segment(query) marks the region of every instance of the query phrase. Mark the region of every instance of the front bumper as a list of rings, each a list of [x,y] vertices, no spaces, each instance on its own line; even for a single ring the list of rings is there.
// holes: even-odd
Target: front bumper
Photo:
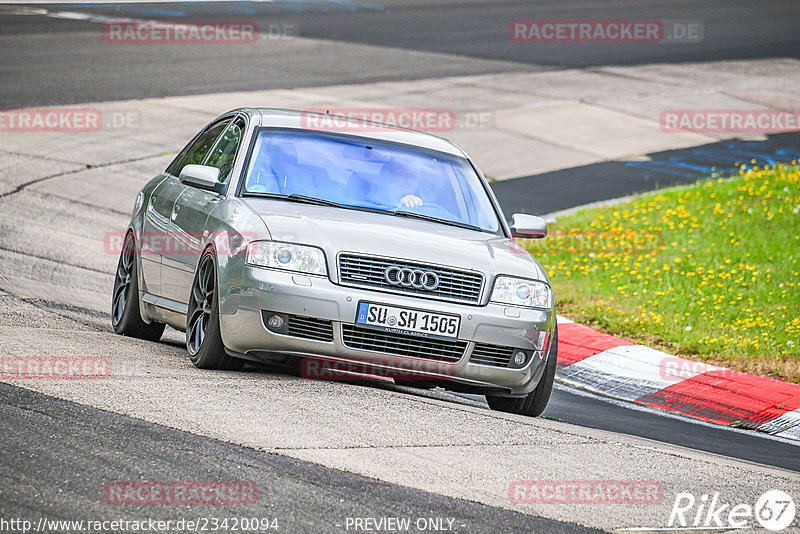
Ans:
[[[291,354],[341,362],[367,363],[373,369],[413,371],[416,378],[447,381],[501,395],[522,396],[532,392],[545,372],[547,351],[536,351],[540,332],[552,332],[555,325],[555,310],[537,310],[489,303],[483,306],[462,304],[395,294],[367,288],[358,288],[334,284],[328,278],[309,276],[268,269],[245,267],[242,278],[220,292],[220,323],[223,342],[229,351],[254,359],[265,359],[266,354]],[[345,343],[342,325],[354,325],[359,301],[420,309],[447,314],[457,314],[462,317],[458,339],[464,344],[464,351],[454,363],[436,362],[420,358],[354,348]],[[272,332],[266,327],[262,315],[265,310],[270,312],[331,321],[333,341],[321,341]],[[510,347],[530,352],[526,365],[518,368],[479,364],[470,361],[476,346]]]

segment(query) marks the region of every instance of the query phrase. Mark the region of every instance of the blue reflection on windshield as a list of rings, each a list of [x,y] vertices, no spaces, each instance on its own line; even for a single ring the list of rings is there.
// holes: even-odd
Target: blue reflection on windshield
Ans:
[[[310,132],[263,129],[258,134],[246,179],[246,192],[285,195],[298,194],[356,207],[392,211],[405,211],[478,227],[494,233],[499,229],[498,220],[487,194],[474,170],[466,159],[412,146],[347,136]]]

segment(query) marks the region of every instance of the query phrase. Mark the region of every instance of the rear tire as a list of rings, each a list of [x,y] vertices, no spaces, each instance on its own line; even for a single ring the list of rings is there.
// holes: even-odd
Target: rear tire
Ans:
[[[554,330],[552,343],[549,351],[546,369],[537,387],[525,397],[521,398],[500,397],[487,395],[486,399],[491,409],[504,412],[533,417],[538,417],[545,409],[551,395],[557,363],[557,357],[558,335],[556,326]]]
[[[117,334],[150,341],[158,341],[161,337],[165,328],[164,324],[155,322],[146,323],[141,316],[139,305],[139,295],[135,240],[133,234],[129,233],[125,239],[116,270],[111,313],[113,330]]]
[[[186,343],[191,361],[197,367],[203,369],[232,370],[238,370],[242,368],[245,362],[241,359],[233,357],[227,354],[221,338],[220,328],[216,268],[214,253],[209,249],[201,256],[192,286],[188,307],[186,331]]]

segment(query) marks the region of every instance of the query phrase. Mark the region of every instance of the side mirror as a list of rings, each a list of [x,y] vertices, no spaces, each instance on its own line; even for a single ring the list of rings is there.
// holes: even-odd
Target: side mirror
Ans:
[[[543,219],[537,216],[522,214],[515,214],[512,216],[511,231],[513,237],[538,239],[546,237],[547,233],[547,224]]]
[[[214,167],[202,165],[191,164],[185,166],[181,171],[179,178],[180,182],[192,186],[202,189],[221,193],[221,189],[225,186],[218,181],[220,170]]]

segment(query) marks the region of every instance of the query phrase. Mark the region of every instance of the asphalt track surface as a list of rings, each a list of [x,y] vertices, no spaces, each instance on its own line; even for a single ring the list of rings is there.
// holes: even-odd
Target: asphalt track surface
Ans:
[[[348,517],[417,517],[453,519],[453,529],[465,532],[523,532],[586,533],[599,531],[376,481],[275,454],[269,454],[80,405],[0,383],[0,416],[6,429],[0,442],[0,453],[4,459],[0,475],[3,518],[42,516],[49,520],[74,520],[124,516],[129,521],[151,518],[161,520],[237,517],[278,519],[278,532],[317,533],[345,529]],[[111,481],[144,480],[248,481],[258,486],[259,510],[249,506],[128,506],[109,503],[104,497],[104,486]],[[87,449],[97,454],[86,455]],[[63,481],[70,481],[67,490]]]
[[[34,6],[55,13],[65,11],[114,17],[167,20],[250,20],[269,31],[270,25],[292,24],[298,37],[320,39],[313,45],[289,39],[265,39],[254,45],[157,46],[108,44],[102,39],[103,24],[38,16],[3,16],[2,11],[20,12],[19,6],[4,6],[0,12],[0,44],[4,52],[0,58],[0,107],[5,108],[232,91],[300,87],[413,79],[510,71],[528,71],[596,66],[775,57],[799,57],[800,39],[796,23],[800,15],[800,3],[790,0],[753,2],[748,0],[694,2],[688,1],[583,0],[579,2],[486,0],[392,1],[364,2],[353,0],[291,0],[270,2],[116,4],[96,6],[90,4]],[[510,42],[508,31],[511,20],[530,19],[644,19],[702,21],[704,38],[700,43],[600,44],[538,44],[534,46]]]
[[[97,38],[103,27],[95,23],[31,15],[21,18],[0,15],[0,38],[5,52],[0,60],[0,107],[46,105],[265,88],[297,87],[495,72],[673,61],[799,56],[800,42],[795,26],[800,7],[796,2],[729,2],[721,11],[718,3],[650,2],[647,8],[632,2],[582,2],[580,6],[551,2],[462,2],[383,2],[379,4],[312,2],[124,5],[80,8],[81,12],[128,17],[197,20],[219,18],[249,18],[260,23],[296,23],[301,37],[329,39],[335,43],[299,50],[300,60],[255,47],[229,56],[218,47],[202,50],[173,47],[109,46]],[[30,392],[1,384],[2,434],[3,513],[38,514],[51,507],[54,517],[74,517],[74,510],[92,510],[98,501],[99,468],[91,462],[110,463],[118,477],[169,479],[230,478],[242,464],[293,527],[289,531],[320,531],[327,519],[349,515],[440,515],[460,518],[472,531],[577,531],[577,527],[422,492],[220,442]],[[545,414],[546,418],[670,443],[800,472],[800,457],[795,446],[748,433],[734,432],[648,411],[636,411],[600,398],[558,388]],[[701,45],[587,46],[537,48],[537,54],[508,42],[507,26],[510,19],[531,18],[648,18],[704,20],[706,39]],[[574,177],[576,194],[542,188],[530,210],[540,213],[696,179],[697,175],[633,167],[611,162],[562,172]],[[549,178],[544,174],[493,184],[508,211],[521,192]],[[797,137],[776,135],[764,151],[798,148]],[[410,62],[397,62],[398,57],[417,51],[443,54]],[[690,155],[684,151],[653,156],[655,161]],[[583,187],[596,176],[607,176],[595,190]],[[370,48],[375,45],[397,50],[374,55]],[[46,6],[48,10],[76,10],[75,6]],[[86,450],[99,452],[76,463]],[[150,516],[175,512],[146,510]],[[8,493],[11,482],[23,490]],[[340,61],[346,49],[348,61]]]

